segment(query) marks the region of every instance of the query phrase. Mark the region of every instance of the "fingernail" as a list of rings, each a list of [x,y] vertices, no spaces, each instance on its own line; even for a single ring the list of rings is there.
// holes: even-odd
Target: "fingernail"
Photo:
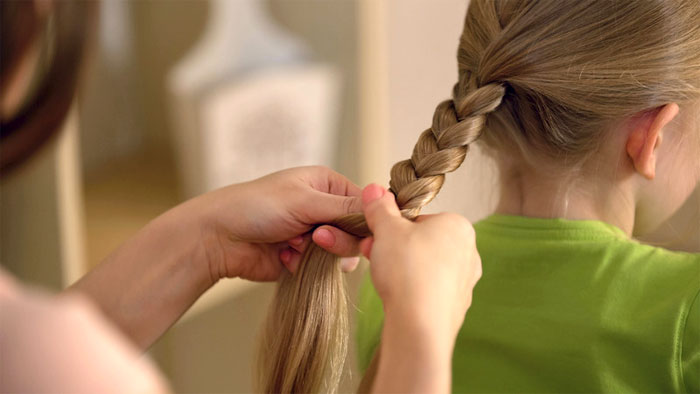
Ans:
[[[302,244],[303,242],[303,237],[301,236],[297,236],[297,237],[290,239],[288,242],[293,245],[297,246]]]
[[[335,241],[335,236],[328,230],[324,228],[323,228],[316,230],[316,241],[326,247],[330,247],[334,246],[336,239]]]
[[[368,203],[377,199],[381,198],[386,192],[384,188],[378,185],[374,184],[370,184],[363,190],[362,197],[364,203]]]
[[[340,259],[340,263],[341,269],[344,272],[349,272],[354,270],[359,263],[359,257],[346,257]]]

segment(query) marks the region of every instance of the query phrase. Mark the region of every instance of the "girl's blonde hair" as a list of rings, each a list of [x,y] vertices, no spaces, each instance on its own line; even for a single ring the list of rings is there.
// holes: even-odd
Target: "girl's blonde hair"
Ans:
[[[606,132],[617,120],[673,102],[684,104],[700,97],[700,0],[471,0],[458,48],[458,80],[453,89],[452,99],[437,105],[431,127],[421,134],[410,159],[399,162],[392,168],[390,185],[404,216],[412,220],[439,192],[445,175],[461,166],[471,143],[480,137],[497,154],[517,154],[525,159],[532,154],[553,157],[584,157],[597,147]],[[308,249],[297,273],[284,275],[280,282],[264,331],[258,369],[262,391],[273,393],[336,391],[340,379],[347,346],[347,310],[345,289],[336,258],[312,244]],[[370,235],[362,216],[358,214],[340,218],[333,224],[357,236]],[[369,370],[365,386],[369,389],[373,373]]]

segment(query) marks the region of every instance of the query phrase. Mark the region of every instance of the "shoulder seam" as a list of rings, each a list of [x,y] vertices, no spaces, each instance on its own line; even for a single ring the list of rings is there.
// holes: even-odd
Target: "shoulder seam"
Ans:
[[[681,383],[683,384],[683,389],[687,394],[688,390],[683,373],[683,366],[682,362],[683,352],[683,343],[685,336],[687,328],[687,322],[691,312],[692,314],[692,309],[696,304],[700,298],[700,288],[696,293],[689,305],[688,309],[684,315],[681,323],[682,329],[678,334],[676,347],[677,345],[677,359],[675,364],[679,374]]]

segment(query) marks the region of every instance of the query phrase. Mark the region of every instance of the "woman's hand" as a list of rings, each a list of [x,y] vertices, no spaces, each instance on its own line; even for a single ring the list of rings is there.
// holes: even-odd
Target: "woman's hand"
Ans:
[[[376,185],[369,185],[363,193],[365,217],[374,236],[362,241],[361,246],[362,253],[369,258],[371,274],[374,285],[383,302],[387,314],[393,313],[405,315],[432,327],[439,326],[445,329],[443,334],[453,337],[460,328],[467,310],[471,303],[472,290],[481,275],[481,261],[475,246],[475,235],[472,225],[460,215],[447,213],[420,216],[414,223],[402,217],[391,193]]]
[[[369,258],[372,281],[384,305],[385,318],[377,374],[372,389],[377,392],[449,392],[451,378],[451,360],[455,339],[471,301],[472,291],[481,274],[481,261],[475,246],[475,236],[473,228],[467,220],[456,214],[425,215],[412,222],[402,217],[392,194],[375,185],[369,185],[363,192],[364,215],[374,236],[362,241],[360,245],[363,254]]]
[[[323,167],[303,167],[283,171],[247,183],[234,185],[199,196],[168,211],[152,221],[73,286],[70,291],[79,291],[89,296],[113,322],[141,348],[148,347],[193,304],[195,300],[222,277],[239,277],[252,280],[275,280],[286,265],[291,270],[295,269],[312,237],[309,233],[315,223],[322,223],[361,209],[360,190],[343,176]],[[343,256],[355,256],[359,254],[357,239],[333,227],[322,226],[314,230],[313,241],[331,252]],[[357,258],[346,262],[345,270],[352,270],[357,263]]]
[[[214,280],[225,277],[237,277],[258,281],[276,280],[284,264],[290,271],[295,271],[307,246],[312,240],[313,224],[328,222],[341,216],[361,210],[360,189],[343,176],[327,168],[314,166],[284,170],[250,182],[230,186],[198,197],[182,206],[183,215],[200,215],[201,237],[206,254],[205,258]],[[313,233],[313,241],[330,252],[348,258],[340,261],[345,271],[353,271],[359,260],[358,239],[336,228],[327,225],[317,228]]]

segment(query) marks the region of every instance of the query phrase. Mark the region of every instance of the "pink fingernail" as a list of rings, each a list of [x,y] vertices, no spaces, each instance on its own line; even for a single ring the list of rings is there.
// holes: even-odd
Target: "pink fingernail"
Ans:
[[[348,272],[352,271],[356,268],[359,263],[359,257],[348,257],[344,258],[340,259],[341,270],[344,272]]]
[[[316,237],[317,241],[321,243],[326,247],[332,247],[335,243],[335,236],[328,230],[324,228],[323,228],[316,230]]]

